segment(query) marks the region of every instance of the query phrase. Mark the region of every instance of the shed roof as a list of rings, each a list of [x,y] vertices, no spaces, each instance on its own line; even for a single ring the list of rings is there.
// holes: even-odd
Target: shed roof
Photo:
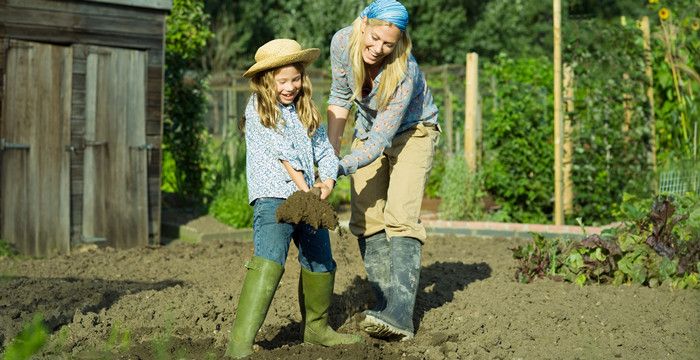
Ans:
[[[147,8],[163,10],[171,10],[173,0],[82,0],[84,1],[104,3],[122,5],[126,6]]]

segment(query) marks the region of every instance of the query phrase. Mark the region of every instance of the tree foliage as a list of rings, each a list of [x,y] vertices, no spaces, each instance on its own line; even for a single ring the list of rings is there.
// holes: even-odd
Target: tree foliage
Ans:
[[[165,151],[169,151],[175,164],[174,173],[175,184],[170,184],[178,193],[194,199],[201,196],[203,184],[202,174],[204,165],[203,153],[206,137],[204,120],[205,106],[205,84],[202,78],[194,71],[195,61],[199,59],[211,35],[209,27],[209,18],[203,10],[203,2],[195,0],[174,0],[171,13],[167,19],[165,70],[165,108],[163,142]]]

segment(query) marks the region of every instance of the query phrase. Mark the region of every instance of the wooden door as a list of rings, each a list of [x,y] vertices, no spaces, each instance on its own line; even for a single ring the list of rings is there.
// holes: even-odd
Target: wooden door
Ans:
[[[148,244],[147,156],[149,147],[146,143],[145,129],[146,109],[145,99],[147,56],[145,51],[89,46],[86,65],[84,164],[82,234],[86,241],[105,240],[109,246],[124,248]]]
[[[69,167],[70,155],[67,148],[70,142],[71,85],[72,77],[72,49],[68,47],[12,40],[7,51],[3,111],[0,127],[0,194],[2,213],[0,220],[0,238],[13,245],[23,254],[46,256],[70,251],[69,201]]]

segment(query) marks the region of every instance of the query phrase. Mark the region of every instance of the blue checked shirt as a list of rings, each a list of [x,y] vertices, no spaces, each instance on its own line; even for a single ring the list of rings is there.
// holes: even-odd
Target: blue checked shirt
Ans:
[[[321,182],[330,179],[337,180],[338,160],[328,139],[325,127],[319,127],[311,138],[307,135],[307,130],[301,122],[293,104],[286,106],[279,104],[282,119],[275,130],[262,125],[256,107],[256,96],[252,94],[246,107],[245,114],[246,163],[249,203],[261,197],[281,198],[285,199],[298,189],[283,166],[280,160],[287,160],[293,168],[302,172],[307,185],[311,188],[315,181],[314,167],[317,166]]]
[[[361,99],[355,99],[357,110],[355,126],[355,137],[366,141],[363,146],[354,150],[340,160],[341,172],[346,175],[354,173],[358,167],[362,167],[370,163],[379,157],[386,147],[390,147],[395,135],[411,128],[419,123],[438,125],[438,111],[423,74],[420,70],[415,59],[411,54],[408,61],[407,74],[397,87],[385,110],[378,112],[376,101],[377,90],[382,76],[382,71],[375,77],[372,90],[369,95]],[[328,104],[350,109],[352,105],[351,100],[355,86],[349,55],[348,48],[352,25],[338,31],[332,38],[330,53],[332,72],[332,81]]]

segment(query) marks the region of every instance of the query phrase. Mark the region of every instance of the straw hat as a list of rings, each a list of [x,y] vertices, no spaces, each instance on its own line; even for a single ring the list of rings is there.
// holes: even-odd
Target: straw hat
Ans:
[[[263,71],[299,62],[306,66],[316,60],[321,51],[317,48],[302,49],[299,43],[294,40],[288,39],[276,39],[268,42],[262,46],[256,51],[255,58],[256,63],[251,66],[243,75],[245,77],[252,77],[257,73]]]

